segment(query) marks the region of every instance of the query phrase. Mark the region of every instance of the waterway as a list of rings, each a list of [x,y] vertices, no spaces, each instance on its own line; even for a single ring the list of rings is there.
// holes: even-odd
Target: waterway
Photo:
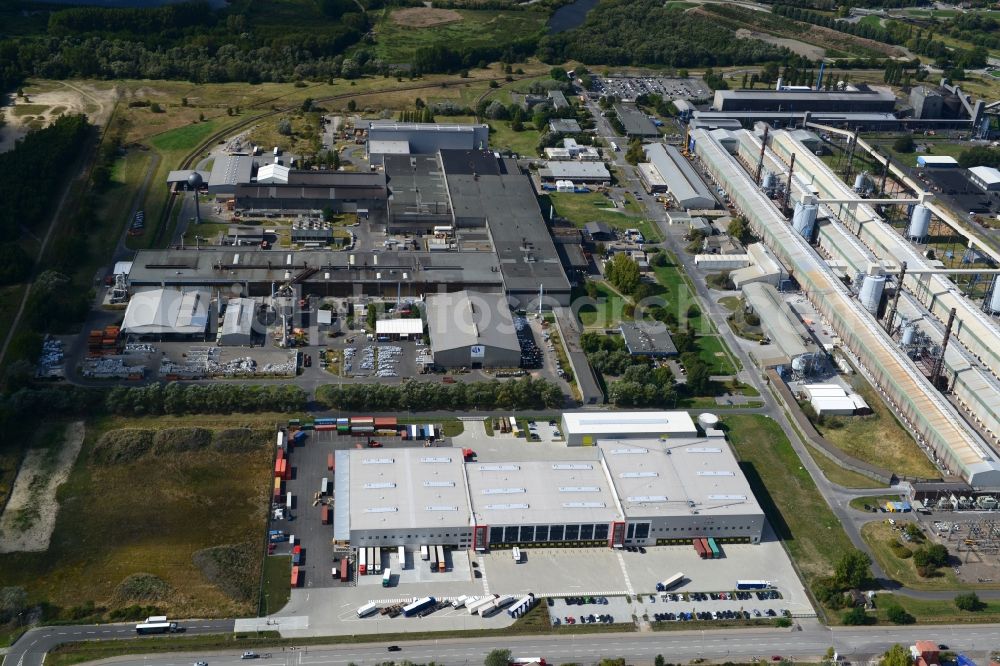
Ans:
[[[589,11],[599,4],[599,0],[576,0],[570,4],[562,6],[555,11],[548,22],[548,28],[550,33],[555,34],[576,28],[583,24]]]

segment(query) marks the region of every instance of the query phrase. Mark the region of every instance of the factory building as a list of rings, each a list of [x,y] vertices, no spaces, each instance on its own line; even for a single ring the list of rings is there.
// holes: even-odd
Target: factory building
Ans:
[[[815,351],[815,347],[805,326],[782,297],[772,285],[758,282],[745,285],[742,290],[746,308],[757,314],[762,331],[771,343],[753,349],[751,353],[763,367],[771,367],[781,365],[791,365],[793,360],[805,354]]]
[[[744,168],[706,132],[693,131],[696,152],[715,181],[726,190],[736,210],[747,217],[753,229],[791,271],[814,306],[825,317],[846,348],[858,359],[919,440],[943,466],[962,476],[974,488],[1000,488],[1000,460],[981,437],[938,392],[835,274],[836,269],[816,253],[753,181]],[[796,169],[808,174],[823,196],[837,199],[850,198],[851,190],[801,145],[782,132],[773,133],[774,152],[765,150],[766,168],[780,172],[780,159],[792,152],[799,154]],[[973,345],[972,330],[983,340],[990,328],[983,325],[981,313],[971,313],[954,289],[939,289],[934,283],[945,276],[931,275],[915,288],[928,296],[934,309],[957,307],[963,322],[955,335]],[[894,260],[904,259],[912,266],[922,266],[923,260],[899,235],[881,222],[864,226],[870,236],[862,240],[872,247],[886,248]],[[956,394],[986,420],[992,412],[989,401],[997,394],[984,382],[979,393],[966,392],[961,374],[957,376]],[[864,271],[868,261],[865,248],[855,239],[847,237],[823,248],[840,259],[840,252],[860,255],[854,271]],[[746,160],[757,160],[761,150],[760,141],[751,132],[738,132],[741,141],[740,156]],[[867,205],[861,202],[853,213],[878,221],[878,215]],[[838,225],[827,225],[827,233],[840,233]],[[983,348],[984,358],[995,353]]]
[[[677,355],[677,349],[665,325],[658,322],[654,324],[641,322],[623,322],[619,328],[629,354],[635,356],[665,357]]]
[[[426,308],[431,347],[435,365],[446,368],[463,367],[479,368],[484,367],[516,368],[520,366],[521,350],[511,312],[504,295],[465,291],[428,295]]]
[[[205,335],[209,318],[210,295],[208,290],[196,288],[153,288],[139,291],[133,294],[127,306],[121,329],[121,333],[138,338],[159,339],[165,338],[192,339],[201,338]]]
[[[539,452],[500,462],[463,462],[461,448],[358,450],[341,450],[336,453],[334,538],[356,546],[441,545],[483,551],[493,547],[537,545],[616,547],[690,542],[693,537],[711,537],[724,542],[760,543],[765,516],[723,436],[701,437],[696,433],[677,438],[608,436],[568,458]],[[621,413],[606,416],[634,420],[635,414]]]
[[[771,90],[716,90],[711,110],[720,112],[739,111],[783,111],[799,113],[808,112],[892,113],[895,109],[896,97],[890,90],[859,86],[853,89],[832,91],[791,89]]]
[[[593,184],[608,184],[611,180],[611,175],[603,163],[591,161],[557,161],[548,161],[544,167],[539,169],[538,174],[542,181],[548,183],[559,181],[570,181],[574,183]]]
[[[985,192],[1000,191],[1000,170],[992,167],[980,166],[969,168],[969,178],[974,184]]]
[[[715,208],[717,202],[711,192],[694,169],[674,146],[658,143],[644,146],[644,151],[649,162],[658,174],[661,180],[666,183],[669,192],[680,208],[702,210]]]
[[[368,141],[366,145],[366,155],[372,164],[381,164],[385,154],[433,154],[444,149],[471,150],[486,150],[489,146],[489,125],[482,124],[401,123],[389,120],[374,120],[368,122]]]
[[[650,411],[652,412],[625,412],[605,413],[565,412],[561,419],[562,431],[569,446],[593,446],[598,439],[609,437],[621,439],[642,438],[651,438],[696,437],[698,433],[697,428],[687,412]]]
[[[614,112],[624,128],[625,134],[628,138],[655,138],[660,136],[658,129],[651,119],[633,105],[627,105],[619,103],[614,105]]]
[[[250,217],[272,213],[308,213],[329,208],[339,213],[355,213],[385,208],[388,194],[385,174],[379,173],[326,171],[282,170],[268,170],[270,184],[251,184],[235,186],[235,209]]]
[[[207,182],[207,191],[211,194],[232,196],[238,186],[250,183],[252,178],[254,164],[253,157],[247,154],[232,154],[216,157]]]
[[[985,110],[985,102],[981,100],[974,100],[957,86],[948,84],[946,79],[942,79],[938,86],[927,86],[923,85],[912,88],[909,97],[909,102],[913,110],[913,117],[922,120],[966,120],[977,126]]]
[[[435,153],[428,155],[385,155],[383,164],[389,190],[388,207],[388,224],[390,232],[431,233],[435,226],[449,226],[453,224],[452,210],[445,177],[439,154]]]
[[[218,332],[217,339],[218,344],[224,346],[245,346],[253,343],[254,322],[257,306],[256,300],[245,298],[235,298],[229,300],[223,313],[223,320]]]

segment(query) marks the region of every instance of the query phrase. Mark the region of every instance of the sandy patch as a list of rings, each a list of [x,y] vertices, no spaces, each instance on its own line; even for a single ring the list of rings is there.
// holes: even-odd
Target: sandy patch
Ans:
[[[787,48],[796,54],[814,60],[824,59],[826,52],[823,48],[793,39],[779,37],[764,33],[756,32],[745,28],[741,28],[736,31],[737,38],[751,38],[760,40],[773,45]]]
[[[55,492],[67,479],[81,449],[85,433],[84,422],[78,421],[67,425],[62,446],[29,450],[16,478],[12,494],[0,521],[0,553],[19,552],[37,552],[47,550],[50,542],[59,508]]]
[[[0,113],[3,113],[5,124],[0,130],[0,153],[12,149],[16,141],[27,133],[29,129],[46,126],[61,114],[85,113],[91,122],[98,126],[103,126],[109,118],[118,94],[114,88],[100,88],[81,82],[59,82],[58,87],[42,90],[35,90],[30,86],[26,86],[26,98],[17,98],[15,94],[10,94],[3,98]],[[28,106],[31,110],[30,114],[18,115],[17,106]]]
[[[447,23],[459,21],[463,18],[461,14],[454,10],[423,7],[412,7],[392,11],[392,19],[396,24],[409,27],[422,28]]]

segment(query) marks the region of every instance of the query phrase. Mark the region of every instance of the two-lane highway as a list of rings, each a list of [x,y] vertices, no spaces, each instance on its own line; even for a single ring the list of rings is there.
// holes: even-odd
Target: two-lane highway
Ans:
[[[3,662],[4,666],[41,666],[47,652],[61,643],[89,640],[136,639],[135,622],[125,624],[78,625],[70,626],[49,626],[34,628],[25,633],[9,650]],[[178,623],[185,631],[178,635],[232,633],[235,625],[235,620],[189,620]]]

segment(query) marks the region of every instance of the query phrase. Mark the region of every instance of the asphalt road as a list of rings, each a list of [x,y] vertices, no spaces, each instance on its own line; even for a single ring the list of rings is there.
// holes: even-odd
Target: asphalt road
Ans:
[[[798,630],[786,629],[652,632],[639,634],[591,634],[527,637],[455,639],[401,643],[399,652],[387,652],[385,643],[324,646],[269,652],[270,658],[258,660],[261,666],[316,666],[330,664],[375,664],[390,660],[451,665],[481,664],[490,650],[500,647],[510,649],[514,657],[542,657],[551,663],[593,664],[605,657],[624,657],[628,663],[650,664],[659,653],[672,662],[686,662],[697,658],[747,660],[756,657],[768,662],[775,656],[799,659],[818,659],[832,646],[848,661],[859,663],[882,653],[895,642],[910,646],[918,639],[947,643],[952,650],[960,651],[978,662],[999,643],[1000,629],[997,625],[973,627],[964,626],[927,628],[886,627],[830,629],[815,624]],[[214,666],[245,664],[238,650],[220,653],[174,653],[157,656],[129,656],[111,659],[104,662],[134,666],[187,666],[200,659]]]
[[[132,639],[137,637],[134,622],[125,624],[86,625],[64,626],[46,626],[29,630],[10,648],[3,662],[4,666],[41,666],[47,652],[62,643],[87,640],[109,640]],[[186,630],[180,635],[231,633],[235,626],[234,620],[189,620],[178,623]]]

